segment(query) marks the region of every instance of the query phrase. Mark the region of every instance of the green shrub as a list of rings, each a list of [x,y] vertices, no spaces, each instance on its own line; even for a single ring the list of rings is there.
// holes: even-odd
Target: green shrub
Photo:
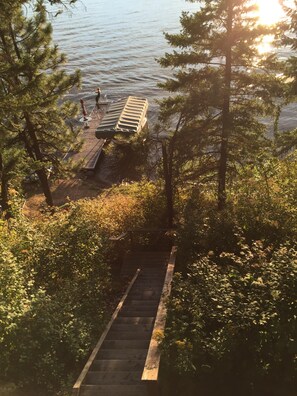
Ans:
[[[240,174],[232,189],[232,201],[234,213],[234,218],[236,218],[249,241],[261,239],[267,244],[279,245],[284,243],[288,240],[295,240],[297,233],[297,163],[296,156],[292,156],[282,160],[274,159],[267,160],[263,163],[245,167]]]
[[[26,290],[23,274],[21,269],[16,259],[10,251],[9,248],[0,241],[0,325],[0,361],[1,375],[2,377],[6,375],[9,365],[10,356],[15,347],[15,343],[17,339],[16,333],[22,317],[28,309],[29,301],[29,297]]]
[[[111,287],[110,265],[117,255],[114,243],[109,240],[109,236],[118,235],[127,230],[142,227],[157,226],[162,203],[162,199],[159,188],[152,183],[141,182],[134,185],[120,186],[93,200],[84,200],[66,205],[61,209],[57,209],[54,215],[44,216],[41,221],[31,222],[21,217],[6,223],[0,221],[0,379],[14,383],[40,395],[53,394],[64,389],[66,393],[74,382],[92,348],[96,343],[114,307],[119,290]]]
[[[2,245],[1,280],[6,299],[3,303],[3,311],[10,320],[4,323],[3,347],[1,363],[1,371],[5,378],[23,386],[40,390],[41,394],[59,389],[71,377],[73,383],[75,375],[103,329],[106,319],[106,313],[110,311],[110,297],[111,287],[109,269],[104,257],[105,250],[102,246],[102,239],[95,225],[82,216],[77,207],[73,207],[69,212],[60,212],[33,227],[24,220],[11,223],[10,231],[6,233],[7,252]],[[7,304],[10,298],[11,304]]]
[[[212,183],[198,185],[193,188],[180,191],[179,216],[179,266],[182,271],[186,271],[186,266],[193,262],[201,254],[206,254],[211,251],[218,255],[223,251],[238,254],[238,230],[250,244],[255,240],[261,240],[265,246],[273,246],[276,250],[281,244],[292,243],[296,240],[297,232],[297,164],[295,156],[283,160],[271,159],[259,164],[244,167],[230,186],[230,196],[226,209],[222,211],[217,211],[217,204],[214,198]]]
[[[180,274],[176,275],[172,294],[169,304],[168,322],[162,347],[168,373],[173,377],[177,374],[181,385],[186,378],[196,381],[196,391],[201,390],[207,395],[289,395],[294,393],[297,377],[297,342],[296,338],[297,318],[297,250],[283,246],[271,256],[271,249],[265,249],[260,242],[255,242],[251,248],[241,242],[239,256],[232,253],[221,254],[214,262],[214,257],[203,257],[188,269],[188,274],[184,279]],[[183,394],[193,394],[189,392],[184,389]]]

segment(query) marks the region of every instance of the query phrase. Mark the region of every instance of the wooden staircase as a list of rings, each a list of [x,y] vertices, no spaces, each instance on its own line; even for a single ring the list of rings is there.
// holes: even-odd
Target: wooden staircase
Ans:
[[[156,276],[159,276],[161,270],[165,273],[167,266],[170,254],[169,252],[155,251],[151,252],[151,251],[146,252],[138,251],[128,253],[124,259],[123,267],[121,272],[122,276],[133,275],[138,268],[146,272],[147,278],[153,281]]]
[[[150,387],[147,382],[151,383],[150,378],[154,381],[159,364],[160,357],[157,348],[157,343],[152,336],[156,327],[160,327],[160,318],[164,328],[165,322],[163,293],[168,294],[172,277],[174,264],[171,263],[170,275],[168,276],[169,262],[175,259],[175,254],[167,252],[134,252],[129,255],[124,262],[122,274],[126,275],[135,274],[105,331],[99,341],[73,389],[73,396],[148,396]],[[152,368],[154,372],[152,379],[149,373]]]

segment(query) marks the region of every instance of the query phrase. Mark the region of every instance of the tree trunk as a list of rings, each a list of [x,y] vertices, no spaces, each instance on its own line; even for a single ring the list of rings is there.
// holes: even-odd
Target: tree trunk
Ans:
[[[30,157],[37,161],[42,162],[43,158],[34,129],[34,127],[31,122],[29,115],[26,112],[25,117],[28,134],[30,138],[31,144],[29,144],[24,133],[25,141],[25,146],[28,153]],[[46,169],[43,167],[36,171],[38,177],[46,200],[46,202],[49,206],[53,206],[53,200],[52,195],[49,184],[48,178],[46,173]]]
[[[218,209],[221,210],[225,208],[226,204],[226,176],[227,172],[228,152],[228,140],[230,132],[230,105],[231,85],[232,57],[232,35],[233,13],[233,6],[232,1],[229,1],[228,11],[227,30],[226,54],[224,91],[223,107],[222,116],[222,132],[221,139],[220,156],[218,174]]]
[[[168,159],[168,155],[166,141],[162,140],[162,150],[163,168],[165,184],[165,191],[167,210],[167,224],[169,228],[172,228],[173,226],[174,211],[173,204],[173,197],[172,176],[172,172],[170,169],[170,163]]]
[[[50,188],[48,179],[45,168],[40,168],[42,169],[36,170],[36,173],[40,181],[41,186],[48,206],[52,206],[54,205],[53,202],[52,194]]]
[[[0,170],[1,184],[1,188],[0,205],[1,203],[2,212],[6,212],[6,218],[10,218],[11,216],[11,212],[9,203],[8,192],[8,179],[6,175],[5,176],[5,171],[4,167],[3,160],[1,153],[0,154]]]

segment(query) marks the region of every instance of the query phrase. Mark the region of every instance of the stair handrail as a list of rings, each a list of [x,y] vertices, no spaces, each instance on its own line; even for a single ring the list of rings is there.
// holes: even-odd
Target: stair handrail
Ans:
[[[167,310],[166,303],[171,291],[171,287],[173,276],[177,251],[177,247],[173,246],[171,250],[170,256],[168,264],[161,297],[157,312],[151,339],[149,347],[141,380],[144,381],[157,381],[158,379],[160,363],[161,353],[159,347],[159,337],[164,333],[166,321],[166,316]]]
[[[82,371],[72,389],[73,396],[79,396],[81,386],[92,364],[95,359],[97,354],[103,343],[113,323],[117,317],[131,289],[139,275],[141,269],[137,269],[137,270],[133,278],[130,282],[122,298],[118,304],[110,320],[96,345]]]

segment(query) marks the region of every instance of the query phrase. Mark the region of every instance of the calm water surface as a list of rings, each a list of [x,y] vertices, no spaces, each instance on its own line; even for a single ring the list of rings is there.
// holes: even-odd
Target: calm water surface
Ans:
[[[130,94],[148,97],[150,104],[150,115],[155,117],[157,107],[156,100],[165,94],[156,85],[165,79],[170,72],[161,68],[156,60],[170,50],[162,32],[177,32],[179,28],[179,20],[182,10],[190,10],[197,9],[197,5],[188,3],[183,0],[82,0],[72,12],[63,14],[53,20],[54,30],[54,39],[62,51],[66,53],[68,58],[67,70],[72,71],[78,68],[82,71],[82,96],[92,95],[98,85],[111,101]]]
[[[94,93],[97,86],[100,86],[102,91],[109,99],[113,100],[129,94],[148,97],[150,104],[150,119],[156,119],[157,111],[156,100],[164,96],[164,92],[156,86],[170,74],[169,70],[162,69],[155,60],[160,57],[167,51],[172,51],[163,36],[163,32],[178,32],[180,28],[179,19],[182,11],[196,10],[199,5],[190,3],[183,0],[80,0],[72,12],[65,12],[53,20],[54,30],[54,40],[68,57],[67,71],[73,71],[79,68],[82,73],[82,88],[80,96],[92,98],[88,102],[90,106],[93,101]],[[281,121],[282,127],[287,128],[295,125],[296,105],[286,108]],[[79,95],[73,95],[73,99],[78,99]]]

